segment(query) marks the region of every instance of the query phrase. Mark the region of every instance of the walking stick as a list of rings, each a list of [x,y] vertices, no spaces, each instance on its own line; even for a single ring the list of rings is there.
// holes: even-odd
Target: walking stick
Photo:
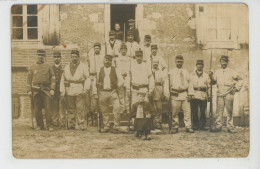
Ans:
[[[212,85],[213,85],[211,81],[210,86],[210,113],[209,111],[210,119],[210,130],[212,131],[214,127],[213,124],[213,109],[212,94]],[[212,68],[212,50],[211,48],[211,52],[210,65],[210,72]]]

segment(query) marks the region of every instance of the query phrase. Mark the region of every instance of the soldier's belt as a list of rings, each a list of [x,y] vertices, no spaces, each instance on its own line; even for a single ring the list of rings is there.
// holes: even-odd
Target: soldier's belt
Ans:
[[[114,90],[112,89],[100,89],[100,91],[105,91],[112,92]]]
[[[161,82],[157,82],[156,81],[155,86],[162,86],[162,83]]]
[[[90,76],[96,76],[97,75],[96,71],[95,73],[90,73]]]
[[[207,90],[205,87],[201,88],[195,88],[194,86],[194,90],[198,91],[202,91],[206,92]]]
[[[179,89],[181,90],[175,89],[171,89],[171,93],[177,93],[175,92],[180,93],[187,92],[189,90],[185,89]]]
[[[84,84],[85,80],[75,80],[77,81],[71,80],[66,80],[65,83],[69,83],[80,84]]]
[[[136,85],[132,84],[132,88],[136,90],[139,90],[141,88],[148,88],[148,85]]]

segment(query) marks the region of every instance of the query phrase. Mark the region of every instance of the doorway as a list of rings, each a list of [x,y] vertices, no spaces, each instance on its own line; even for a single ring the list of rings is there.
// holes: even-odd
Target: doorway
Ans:
[[[136,6],[138,5],[134,4],[111,4],[110,11],[110,30],[115,30],[115,24],[117,21],[120,25],[120,29],[123,33],[123,41],[126,41],[126,33],[129,28],[128,21],[130,19],[135,19],[135,14]]]

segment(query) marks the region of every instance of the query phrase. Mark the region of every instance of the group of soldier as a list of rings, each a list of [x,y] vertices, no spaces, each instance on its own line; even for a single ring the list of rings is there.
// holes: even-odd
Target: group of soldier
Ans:
[[[97,115],[101,132],[108,132],[112,125],[113,130],[119,129],[121,117],[123,113],[129,114],[129,119],[134,122],[134,126],[136,131],[136,136],[145,135],[145,139],[151,139],[150,134],[150,129],[162,130],[162,122],[163,102],[169,102],[168,110],[171,111],[171,119],[172,125],[170,133],[177,133],[179,128],[178,113],[182,110],[184,117],[184,121],[186,132],[192,133],[196,130],[209,130],[206,126],[206,115],[207,102],[212,100],[210,93],[210,85],[217,84],[217,108],[212,132],[220,132],[222,128],[222,117],[225,106],[227,110],[227,128],[229,133],[235,133],[236,131],[233,125],[232,111],[234,98],[234,94],[240,90],[243,83],[241,77],[233,70],[227,67],[229,59],[228,56],[221,56],[220,61],[221,67],[215,73],[211,72],[208,74],[203,71],[204,60],[196,60],[196,70],[190,73],[183,68],[184,58],[181,54],[175,57],[175,61],[176,67],[170,70],[165,61],[158,51],[158,46],[155,44],[151,44],[151,35],[145,35],[144,40],[144,44],[139,44],[139,35],[138,31],[134,26],[134,20],[129,20],[130,30],[127,31],[127,42],[123,42],[123,36],[118,23],[115,24],[116,31],[109,31],[109,41],[102,45],[98,42],[94,43],[93,47],[88,54],[87,63],[83,63],[80,59],[80,55],[77,49],[71,51],[71,62],[62,69],[61,62],[62,57],[59,51],[53,52],[53,58],[54,62],[51,67],[45,61],[45,50],[41,49],[37,50],[37,62],[30,67],[28,78],[28,91],[32,99],[32,105],[36,120],[37,125],[36,130],[44,130],[42,108],[45,108],[46,127],[49,131],[53,131],[56,126],[63,126],[68,125],[68,129],[76,129],[85,130],[87,126],[87,115],[91,112]],[[68,110],[73,107],[75,113],[64,113]],[[198,117],[198,107],[200,111],[200,120]],[[111,113],[113,117],[111,121]]]

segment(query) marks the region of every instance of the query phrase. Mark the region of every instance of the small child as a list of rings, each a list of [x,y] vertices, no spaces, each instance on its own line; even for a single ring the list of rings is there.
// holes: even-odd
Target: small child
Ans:
[[[140,90],[139,90],[138,94],[137,92],[138,102],[134,103],[132,107],[131,114],[132,118],[135,118],[134,123],[134,128],[136,132],[136,137],[140,138],[141,136],[143,140],[151,140],[150,132],[152,128],[152,120],[153,108],[150,104],[149,102],[145,101],[146,91]]]

